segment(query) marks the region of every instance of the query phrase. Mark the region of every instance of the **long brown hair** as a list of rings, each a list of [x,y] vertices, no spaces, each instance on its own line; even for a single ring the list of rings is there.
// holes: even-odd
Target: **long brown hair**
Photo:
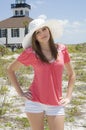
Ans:
[[[41,49],[41,47],[39,43],[36,39],[35,31],[32,36],[32,47],[33,49],[43,62],[49,63],[49,61],[43,53]],[[50,34],[49,45],[51,52],[52,55],[55,60],[57,59],[57,57],[58,53],[57,48],[55,44],[51,33],[48,27],[47,27],[49,31]]]

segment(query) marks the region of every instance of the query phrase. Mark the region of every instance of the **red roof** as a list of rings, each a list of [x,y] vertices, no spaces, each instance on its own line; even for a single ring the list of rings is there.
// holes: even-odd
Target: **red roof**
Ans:
[[[21,17],[11,17],[2,21],[0,21],[0,28],[24,28],[25,26],[25,22],[29,24],[29,22],[33,20],[32,18],[25,16]]]

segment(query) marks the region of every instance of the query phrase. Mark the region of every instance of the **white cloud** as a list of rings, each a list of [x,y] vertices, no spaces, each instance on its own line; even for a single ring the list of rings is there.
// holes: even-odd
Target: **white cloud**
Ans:
[[[64,20],[62,21],[67,24],[65,24],[64,32],[63,36],[61,40],[62,42],[71,43],[81,43],[86,41],[86,35],[85,37],[86,31],[86,24],[85,20],[81,21],[75,21],[71,22],[67,20],[67,22],[64,22]]]
[[[77,28],[81,25],[80,22],[76,21],[74,22],[73,22],[71,26],[74,28]]]
[[[65,26],[67,26],[69,22],[68,20],[58,20],[59,22]]]
[[[41,5],[45,2],[42,0],[38,0],[32,3],[31,1],[30,5],[31,3],[31,8],[38,8],[38,5]]]
[[[41,18],[46,19],[48,17],[44,14],[42,14],[38,17]]]

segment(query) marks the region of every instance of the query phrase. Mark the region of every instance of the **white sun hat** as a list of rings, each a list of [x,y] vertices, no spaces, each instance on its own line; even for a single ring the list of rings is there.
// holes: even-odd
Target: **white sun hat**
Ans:
[[[45,26],[46,26],[50,29],[52,36],[54,40],[61,37],[63,33],[63,28],[62,24],[59,20],[55,19],[47,20],[43,17],[40,16],[36,19],[32,20],[29,24],[29,30],[28,34],[26,34],[23,40],[22,45],[24,49],[25,49],[32,46],[32,36],[35,31]]]

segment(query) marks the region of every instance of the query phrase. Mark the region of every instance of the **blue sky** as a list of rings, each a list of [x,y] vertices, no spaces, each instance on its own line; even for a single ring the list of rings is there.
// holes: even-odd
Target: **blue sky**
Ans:
[[[27,3],[31,5],[30,15],[29,16],[34,19],[35,18],[36,18],[40,15],[46,15],[48,19],[57,19],[61,21],[63,23],[64,27],[64,31],[63,36],[57,41],[69,44],[70,43],[74,44],[79,43],[86,42],[86,0],[26,0],[26,4]],[[1,0],[0,3],[0,21],[10,17],[12,16],[11,4],[15,3],[15,0]]]

